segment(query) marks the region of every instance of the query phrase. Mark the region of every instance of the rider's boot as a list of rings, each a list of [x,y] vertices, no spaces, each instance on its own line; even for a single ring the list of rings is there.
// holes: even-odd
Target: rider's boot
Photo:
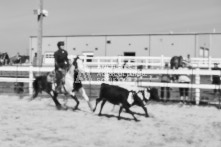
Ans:
[[[61,78],[57,83],[56,89],[54,90],[58,93],[62,93],[61,92],[62,83]]]

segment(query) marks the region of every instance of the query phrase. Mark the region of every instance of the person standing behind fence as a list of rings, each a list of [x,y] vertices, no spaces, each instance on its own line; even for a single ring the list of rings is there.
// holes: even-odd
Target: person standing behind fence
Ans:
[[[211,79],[212,79],[212,84],[219,86],[217,87],[219,88],[215,88],[214,91],[214,95],[215,97],[219,94],[221,90],[220,89],[220,83],[221,85],[220,76],[218,75],[213,75]],[[214,63],[214,68],[213,66],[212,70],[221,70],[221,68],[218,67],[218,63]]]
[[[166,98],[165,101],[167,102],[170,98],[170,87],[166,86],[168,87],[161,87],[161,100],[164,100],[164,92],[166,94]],[[164,83],[170,83],[171,82],[171,78],[169,74],[163,74],[161,77],[161,82]],[[164,68],[167,70],[169,69],[169,67],[168,63],[166,63]]]
[[[188,101],[189,99],[189,88],[185,88],[181,87],[179,88],[180,96],[180,102],[185,104],[187,100]],[[189,76],[185,74],[186,75],[180,75],[178,79],[178,82],[184,84],[188,84],[192,81],[191,80]],[[188,69],[187,65],[188,67],[188,62],[184,60],[183,59],[181,67],[177,68],[180,70],[186,70]]]
[[[37,53],[35,53],[33,58],[33,62],[32,63],[35,68],[37,65]]]

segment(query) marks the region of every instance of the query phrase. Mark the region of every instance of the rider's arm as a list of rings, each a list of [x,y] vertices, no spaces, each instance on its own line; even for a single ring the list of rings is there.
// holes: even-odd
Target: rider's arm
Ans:
[[[69,62],[67,50],[66,52],[65,61],[69,66]]]
[[[59,66],[58,62],[57,61],[57,55],[58,54],[54,53],[54,57],[55,65],[55,70],[58,70]]]

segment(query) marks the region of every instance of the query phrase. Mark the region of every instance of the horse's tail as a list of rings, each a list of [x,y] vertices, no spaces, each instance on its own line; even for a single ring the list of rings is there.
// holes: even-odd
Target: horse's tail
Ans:
[[[36,78],[33,82],[32,87],[33,85],[33,94],[32,99],[35,99],[38,95],[39,92],[41,92],[40,81],[40,77]]]

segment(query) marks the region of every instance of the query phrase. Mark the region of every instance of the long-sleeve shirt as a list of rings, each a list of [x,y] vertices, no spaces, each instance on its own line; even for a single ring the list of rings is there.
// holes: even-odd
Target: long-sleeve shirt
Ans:
[[[64,49],[60,49],[58,50],[54,53],[55,63],[55,69],[61,68],[64,69],[69,64],[68,61],[68,55],[67,51],[63,50]]]

